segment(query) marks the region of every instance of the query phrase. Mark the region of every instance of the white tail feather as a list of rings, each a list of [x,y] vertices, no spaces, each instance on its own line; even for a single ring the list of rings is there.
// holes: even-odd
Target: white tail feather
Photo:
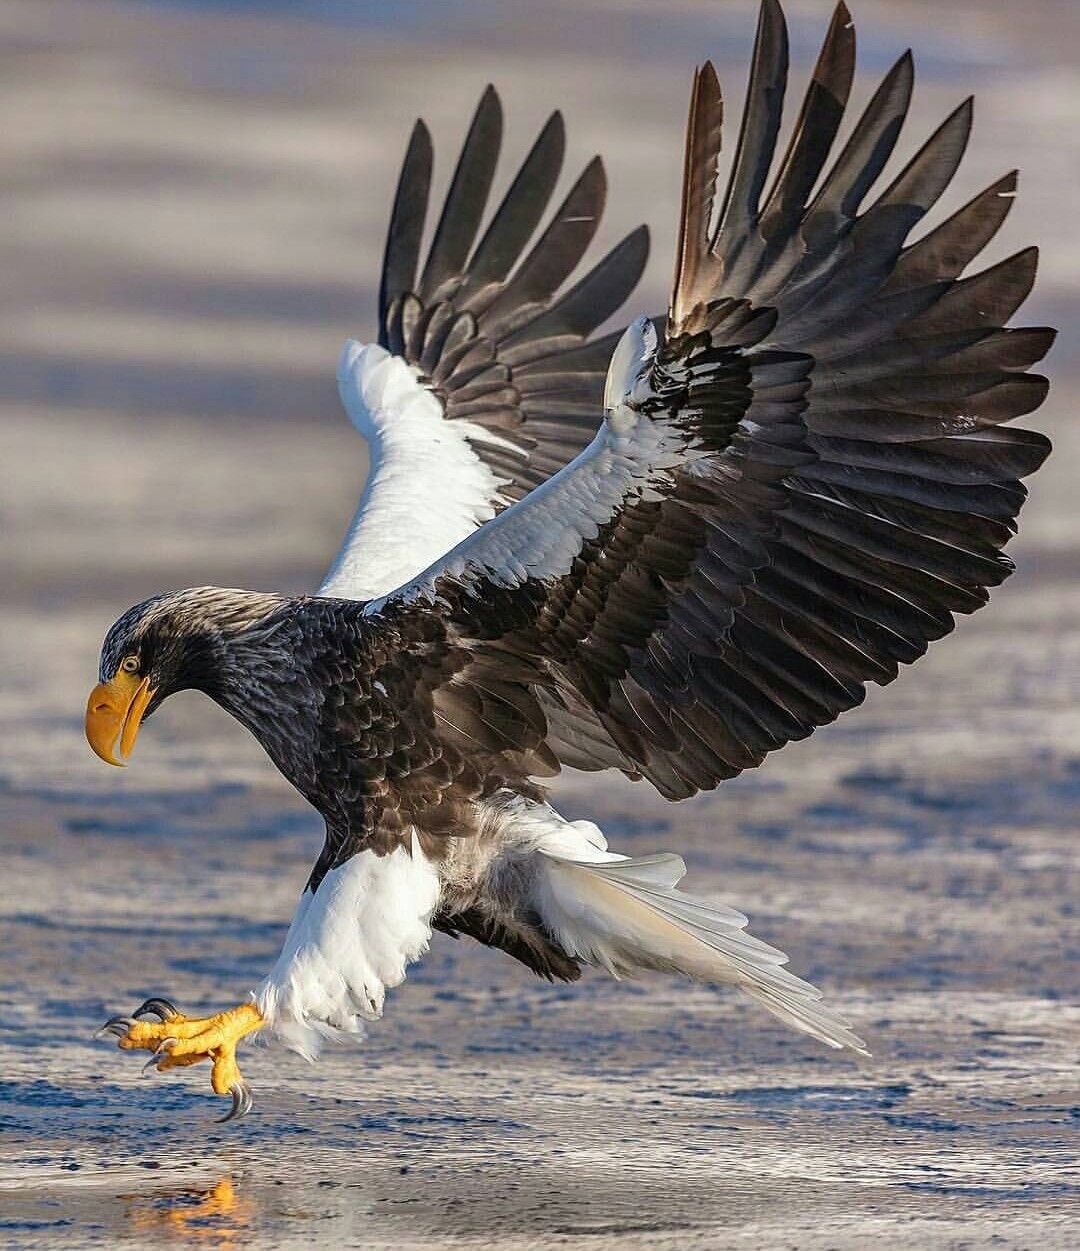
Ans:
[[[783,953],[743,931],[749,921],[741,912],[674,889],[686,872],[681,857],[666,854],[588,862],[540,850],[547,871],[543,874],[541,912],[546,926],[568,954],[604,968],[616,976],[644,969],[678,972],[703,982],[737,985],[784,1022],[834,1048],[847,1048],[865,1055],[866,1047],[841,1017],[821,1003],[821,991],[782,968],[788,959]]]

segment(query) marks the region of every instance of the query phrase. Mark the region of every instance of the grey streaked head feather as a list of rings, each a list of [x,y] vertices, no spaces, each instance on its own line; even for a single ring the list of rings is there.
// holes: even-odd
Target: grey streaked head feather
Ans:
[[[236,635],[253,627],[283,602],[283,596],[231,588],[197,587],[157,595],[129,608],[110,628],[103,643],[100,662],[100,678],[104,681],[112,677],[125,656],[137,650],[151,634],[167,634],[175,638],[189,637],[202,632],[223,636]]]

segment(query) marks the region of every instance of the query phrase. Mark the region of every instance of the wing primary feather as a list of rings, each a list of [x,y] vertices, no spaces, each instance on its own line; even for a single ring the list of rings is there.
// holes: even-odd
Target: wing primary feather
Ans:
[[[711,264],[708,248],[722,131],[723,109],[722,95],[713,63],[707,62],[695,72],[685,142],[682,201],[670,317],[674,325],[681,325],[712,284],[711,279],[702,277],[701,269]]]
[[[840,2],[835,10],[787,149],[761,214],[760,227],[763,236],[785,238],[795,228],[832,148],[847,104],[854,76],[856,39],[854,26],[846,5]]]
[[[915,206],[921,217],[935,204],[954,176],[966,149],[972,127],[973,97],[968,96],[941,124],[874,204],[869,213],[875,213],[887,207]]]
[[[501,103],[495,89],[489,85],[483,93],[461,151],[421,278],[418,293],[424,302],[429,302],[445,281],[461,274],[478,232],[492,182],[501,145],[503,122]]]
[[[388,325],[391,305],[414,287],[424,226],[427,212],[433,161],[433,152],[430,133],[422,119],[414,125],[398,181],[385,248],[379,296],[380,343],[388,347]]]
[[[628,234],[587,274],[547,310],[505,340],[505,357],[513,364],[532,359],[531,347],[535,342],[558,336],[580,339],[618,310],[628,297],[644,268],[649,252],[649,229],[643,225]]]
[[[900,57],[885,77],[861,116],[851,136],[812,202],[808,216],[810,220],[853,220],[863,199],[882,171],[893,151],[908,110],[913,86],[913,58],[909,49]]]
[[[780,124],[788,67],[788,43],[786,22],[778,0],[762,0],[741,127],[729,182],[712,246],[714,252],[725,253],[730,243],[741,240],[758,217],[760,198],[773,160]]]
[[[881,289],[880,296],[886,296],[912,288],[953,279],[960,275],[970,262],[991,240],[1003,224],[1013,205],[1018,183],[1017,171],[1012,171],[977,195],[943,222],[904,250],[893,272]]]
[[[501,338],[537,313],[574,270],[584,255],[596,232],[605,206],[607,186],[603,162],[595,156],[586,166],[537,242],[500,293],[483,314],[481,323],[484,333],[493,338]]]
[[[565,127],[561,113],[556,111],[547,121],[521,167],[469,262],[468,272],[456,299],[459,308],[469,307],[471,298],[490,284],[502,282],[518,259],[538,225],[547,207],[561,170],[565,151]]]

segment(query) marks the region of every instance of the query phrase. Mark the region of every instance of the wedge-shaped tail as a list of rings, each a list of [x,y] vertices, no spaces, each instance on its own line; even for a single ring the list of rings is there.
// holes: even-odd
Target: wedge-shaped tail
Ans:
[[[733,909],[676,889],[686,870],[679,855],[665,854],[592,863],[541,852],[546,868],[542,909],[546,927],[569,956],[602,967],[617,976],[652,970],[683,974],[700,982],[737,986],[787,1024],[831,1046],[868,1054],[863,1042],[835,1012],[822,1003],[822,992],[785,969],[787,955],[745,932],[748,917]]]

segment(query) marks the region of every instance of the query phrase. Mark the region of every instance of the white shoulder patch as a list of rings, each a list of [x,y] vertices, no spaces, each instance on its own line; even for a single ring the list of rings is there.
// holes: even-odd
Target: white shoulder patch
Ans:
[[[464,421],[447,422],[439,398],[419,380],[416,369],[379,346],[348,340],[342,352],[337,373],[339,393],[347,415],[369,444],[370,468],[360,503],[342,546],[319,590],[320,594],[363,600],[385,595],[412,579],[494,515],[501,483],[470,446],[467,435],[476,434],[491,442],[491,436]]]
[[[439,899],[439,880],[435,867],[425,858],[415,837],[411,851],[401,846],[387,856],[364,851],[325,875],[316,892],[302,895],[277,963],[256,994],[256,1001],[276,1039],[310,1059],[315,1058],[324,1041],[337,1035],[362,1033],[363,1022],[381,1017],[386,990],[404,981],[407,965],[425,952],[431,936],[430,920]]]
[[[609,418],[617,413],[633,395],[636,386],[651,364],[658,349],[658,339],[655,327],[648,317],[640,317],[629,324],[620,339],[611,358],[605,382],[604,399],[604,408]]]
[[[531,579],[546,582],[566,575],[587,542],[593,542],[628,499],[662,500],[672,472],[706,455],[677,423],[648,415],[632,402],[640,386],[647,389],[649,369],[657,350],[657,333],[649,318],[639,318],[626,329],[613,355],[607,376],[604,420],[592,442],[568,464],[473,534],[469,534],[401,588],[395,600],[435,602],[437,582],[444,577],[467,587],[482,582],[510,590]],[[386,598],[370,602],[366,611],[373,615],[381,611]]]
[[[659,475],[689,463],[696,453],[688,448],[686,436],[674,425],[644,418],[624,406],[607,416],[596,438],[572,461],[472,535],[462,540],[400,590],[402,600],[435,602],[437,580],[445,577],[465,585],[479,581],[505,588],[514,588],[531,579],[548,580],[566,575],[586,542],[594,541],[628,498],[663,499],[657,487]],[[365,610],[373,615],[381,610],[384,600],[376,600]]]

